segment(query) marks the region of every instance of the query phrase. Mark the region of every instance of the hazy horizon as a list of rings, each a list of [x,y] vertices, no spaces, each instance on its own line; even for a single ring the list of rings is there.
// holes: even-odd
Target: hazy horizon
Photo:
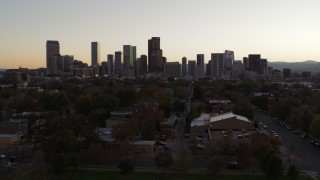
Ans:
[[[30,68],[45,67],[45,44],[47,40],[58,40],[60,44],[60,52],[64,55],[74,55],[75,59],[91,64],[91,42],[96,41],[100,42],[101,61],[105,61],[108,54],[112,54],[116,51],[122,51],[122,46],[128,44],[137,46],[137,56],[147,53],[148,39],[155,36],[161,38],[161,46],[164,56],[170,61],[180,61],[183,56],[195,61],[197,54],[205,54],[205,63],[210,59],[210,53],[222,52],[227,49],[235,52],[235,59],[240,60],[249,54],[258,54],[272,62],[276,61],[299,62],[307,60],[320,61],[320,55],[318,51],[320,45],[320,24],[316,23],[320,14],[320,1],[314,0],[302,1],[298,0],[268,1],[256,1],[252,0],[234,1],[203,0],[201,1],[183,0],[168,1],[138,0],[134,1],[124,0],[93,1],[77,0],[64,1],[60,0],[48,2],[39,0],[24,1],[20,0],[0,1],[0,10],[2,30],[0,36],[2,41],[0,46],[1,62],[0,68],[9,68],[26,67]]]

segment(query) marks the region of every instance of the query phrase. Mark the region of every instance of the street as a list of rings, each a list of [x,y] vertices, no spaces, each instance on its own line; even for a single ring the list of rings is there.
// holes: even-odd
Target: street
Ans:
[[[270,131],[278,132],[280,139],[284,146],[284,155],[290,157],[292,163],[296,164],[301,170],[310,171],[314,171],[320,174],[320,168],[319,164],[320,160],[320,148],[315,146],[310,143],[308,139],[304,139],[299,135],[294,135],[293,130],[289,130],[282,126],[277,122],[273,121],[269,115],[260,112],[256,112],[256,116],[257,120],[268,126],[267,131],[272,132]],[[286,162],[289,163],[291,162]]]

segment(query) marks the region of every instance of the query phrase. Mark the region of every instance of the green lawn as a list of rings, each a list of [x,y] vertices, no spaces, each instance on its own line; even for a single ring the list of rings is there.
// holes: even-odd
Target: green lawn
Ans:
[[[61,176],[56,176],[46,168],[38,169],[33,170],[26,174],[19,178],[14,178],[20,180],[38,179],[59,180],[114,180],[112,179],[119,180],[155,180],[153,179],[162,180],[200,180],[205,179],[203,180],[209,179],[209,180],[213,179],[224,180],[268,180],[263,174],[221,174],[214,176],[210,174],[205,172],[201,173],[187,173],[169,172],[165,172],[163,175],[161,172],[143,171],[136,171],[130,174],[125,176],[120,174],[118,170],[106,170],[102,169],[92,170],[85,170],[81,169],[77,170],[70,170],[65,174]],[[302,180],[311,179],[304,175],[298,178]],[[8,180],[13,178],[12,176],[7,178]]]

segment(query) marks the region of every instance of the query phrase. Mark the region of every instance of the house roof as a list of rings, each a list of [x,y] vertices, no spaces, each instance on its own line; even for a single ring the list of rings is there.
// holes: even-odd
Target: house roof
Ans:
[[[0,138],[10,138],[16,136],[16,134],[0,134]]]
[[[209,114],[204,114],[206,113],[201,114],[200,117],[199,117],[195,119],[191,122],[191,127],[194,126],[202,126],[208,123],[216,122],[235,117],[238,121],[239,120],[246,122],[250,122],[251,124],[251,121],[246,118],[246,117],[234,114],[232,112],[229,112],[225,113],[214,116],[211,117]]]

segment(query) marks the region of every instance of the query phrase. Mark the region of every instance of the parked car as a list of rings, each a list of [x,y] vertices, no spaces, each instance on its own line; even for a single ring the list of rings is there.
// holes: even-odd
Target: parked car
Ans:
[[[197,144],[198,149],[200,150],[204,150],[204,145],[202,144]]]
[[[156,141],[156,146],[166,146],[166,143],[160,141]]]
[[[0,154],[0,159],[3,159],[7,156],[5,154]]]
[[[295,131],[294,129],[294,134],[299,135],[300,133],[300,131],[296,129]]]
[[[308,134],[304,133],[300,136],[304,139],[307,139],[309,137]]]
[[[165,141],[166,141],[166,137],[163,133],[160,137],[160,140]]]
[[[237,162],[233,161],[234,162],[229,162],[226,164],[226,168],[229,169],[239,169],[239,164]]]

